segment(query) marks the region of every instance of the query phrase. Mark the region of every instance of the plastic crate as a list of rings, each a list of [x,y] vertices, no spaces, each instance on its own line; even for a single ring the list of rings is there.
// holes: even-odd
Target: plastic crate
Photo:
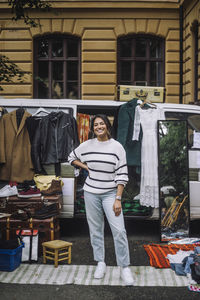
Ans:
[[[21,261],[22,253],[22,249],[24,246],[22,243],[20,246],[15,249],[0,249],[0,271],[12,271],[14,270],[20,265]]]

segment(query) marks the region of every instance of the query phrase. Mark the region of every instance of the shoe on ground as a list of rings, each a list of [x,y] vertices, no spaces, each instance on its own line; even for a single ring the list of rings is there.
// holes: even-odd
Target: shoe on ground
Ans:
[[[106,270],[106,266],[105,262],[98,262],[94,275],[95,280],[96,279],[100,279],[104,277]]]
[[[130,286],[134,285],[134,281],[132,273],[129,267],[123,267],[125,268],[121,268],[121,277],[123,281],[123,284],[126,286]]]
[[[12,187],[9,185],[4,186],[1,190],[0,188],[0,197],[5,197],[14,196],[18,194],[18,191],[16,186],[12,186]]]

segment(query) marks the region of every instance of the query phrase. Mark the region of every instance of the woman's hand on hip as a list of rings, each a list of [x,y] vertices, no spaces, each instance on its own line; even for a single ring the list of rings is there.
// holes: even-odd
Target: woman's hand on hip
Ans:
[[[119,216],[121,213],[122,208],[121,201],[116,199],[113,205],[113,210],[115,214],[115,216]]]

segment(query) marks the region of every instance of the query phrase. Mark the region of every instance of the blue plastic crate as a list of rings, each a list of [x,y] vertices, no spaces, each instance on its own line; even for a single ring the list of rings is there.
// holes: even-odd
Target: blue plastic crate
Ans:
[[[20,265],[21,261],[22,253],[22,249],[24,246],[22,243],[20,246],[15,249],[0,249],[0,271],[12,271],[14,270]]]

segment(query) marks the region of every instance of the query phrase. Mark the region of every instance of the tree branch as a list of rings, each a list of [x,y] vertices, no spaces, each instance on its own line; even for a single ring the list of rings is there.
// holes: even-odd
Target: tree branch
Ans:
[[[14,15],[13,20],[17,21],[22,19],[26,25],[30,25],[32,27],[37,27],[38,25],[33,18],[30,18],[28,14],[29,10],[29,9],[33,9],[33,8],[41,10],[49,10],[51,6],[46,0],[8,0],[9,7],[10,5],[11,7],[12,12]]]
[[[20,82],[22,82],[22,77],[28,72],[23,71],[15,64],[10,61],[8,57],[5,56],[0,54],[0,71],[1,69],[0,78],[0,83],[4,82],[8,83],[13,81],[12,79],[15,77],[17,77],[17,80]],[[2,91],[3,89],[0,85],[0,90]]]

